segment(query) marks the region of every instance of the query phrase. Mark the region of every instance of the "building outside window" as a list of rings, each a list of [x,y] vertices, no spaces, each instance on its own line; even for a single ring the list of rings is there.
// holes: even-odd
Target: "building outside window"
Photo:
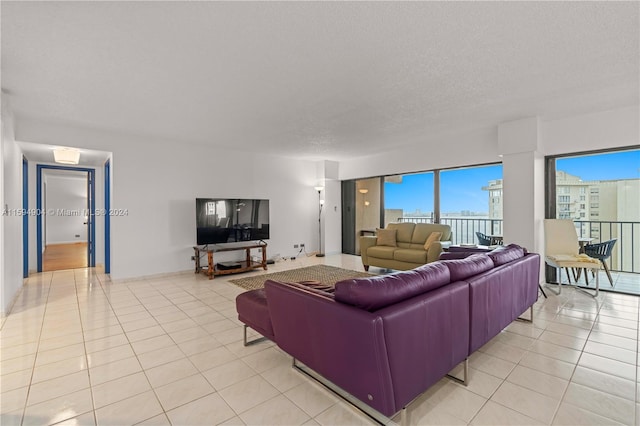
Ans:
[[[610,261],[613,270],[640,273],[640,233],[640,150],[635,149],[555,158],[556,218],[573,219],[576,223],[576,229],[580,237],[592,238],[594,243],[617,239]]]

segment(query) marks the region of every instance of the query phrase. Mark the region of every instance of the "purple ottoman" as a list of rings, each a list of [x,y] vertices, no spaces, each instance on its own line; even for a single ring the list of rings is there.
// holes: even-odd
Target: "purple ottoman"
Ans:
[[[241,294],[236,297],[236,307],[238,314],[238,319],[244,323],[244,345],[246,346],[262,340],[262,338],[247,342],[247,326],[251,328],[270,340],[274,341],[275,338],[271,321],[264,288],[251,290]]]

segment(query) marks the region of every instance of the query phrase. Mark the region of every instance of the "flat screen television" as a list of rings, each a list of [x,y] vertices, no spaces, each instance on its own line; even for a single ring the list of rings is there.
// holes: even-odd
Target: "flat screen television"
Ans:
[[[196,198],[196,212],[197,244],[201,245],[263,240],[269,238],[269,200],[263,199]]]

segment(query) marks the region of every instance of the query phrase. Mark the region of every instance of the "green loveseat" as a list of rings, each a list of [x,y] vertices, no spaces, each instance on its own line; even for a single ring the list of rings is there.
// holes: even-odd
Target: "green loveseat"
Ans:
[[[360,236],[360,246],[362,262],[365,270],[368,270],[370,266],[400,270],[408,270],[438,260],[440,253],[443,251],[441,241],[451,242],[451,230],[450,225],[414,223],[389,223],[383,232],[376,236]],[[441,237],[425,248],[425,244],[432,232],[442,232]],[[395,241],[391,238],[395,233]]]

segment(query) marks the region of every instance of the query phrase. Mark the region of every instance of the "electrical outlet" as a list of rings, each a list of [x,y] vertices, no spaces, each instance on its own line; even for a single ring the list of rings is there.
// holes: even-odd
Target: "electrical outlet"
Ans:
[[[305,246],[304,242],[303,244],[302,242],[300,245],[301,248],[304,248]]]
[[[300,246],[298,244],[293,244],[295,245],[292,247],[297,248]]]
[[[196,260],[196,257],[195,256],[191,256],[191,260],[194,261]]]

